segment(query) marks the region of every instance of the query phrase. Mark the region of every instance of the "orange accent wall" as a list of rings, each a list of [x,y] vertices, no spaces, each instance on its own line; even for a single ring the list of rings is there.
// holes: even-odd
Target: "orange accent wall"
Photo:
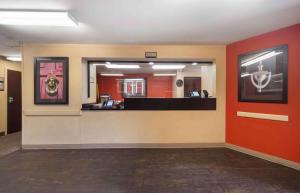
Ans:
[[[226,89],[226,142],[232,144],[258,151],[300,163],[300,24],[292,26],[268,33],[241,41],[233,43],[227,46]],[[273,47],[282,44],[288,44],[288,104],[247,103],[238,102],[238,72],[237,63],[239,54],[260,49]],[[236,112],[239,111],[287,115],[289,116],[289,122],[284,122],[237,117]]]
[[[100,95],[101,94],[105,93],[109,93],[112,97],[113,99],[118,100],[123,100],[123,98],[121,92],[120,83],[119,85],[117,79],[132,78],[146,78],[147,82],[147,97],[160,98],[172,98],[172,77],[157,77],[150,74],[140,74],[138,75],[126,75],[122,77],[104,76],[98,76],[97,79],[98,87]]]

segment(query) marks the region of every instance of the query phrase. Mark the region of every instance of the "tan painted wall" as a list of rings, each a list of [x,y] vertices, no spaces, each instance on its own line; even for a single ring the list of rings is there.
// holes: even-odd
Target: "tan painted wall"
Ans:
[[[225,141],[225,73],[226,49],[224,45],[199,46],[135,45],[75,45],[39,44],[25,44],[23,50],[24,63],[23,74],[23,110],[24,114],[23,119],[23,145],[46,144],[82,144],[105,143],[201,143],[208,142],[217,143]],[[217,79],[216,83],[217,111],[129,111],[89,112],[80,112],[83,95],[82,91],[86,82],[81,80],[86,78],[85,73],[82,72],[82,57],[89,57],[114,58],[144,58],[144,51],[157,51],[159,58],[179,58],[183,59],[200,58],[214,59],[217,66]],[[60,105],[48,106],[34,105],[33,101],[34,95],[33,88],[33,63],[34,57],[41,57],[44,56],[65,56],[69,57],[70,64],[69,69],[70,76],[69,85],[69,105]]]
[[[16,62],[8,61],[1,57],[0,60],[0,77],[4,77],[5,79],[5,89],[4,91],[0,91],[0,132],[6,132],[7,128],[6,124],[7,118],[6,119],[7,109],[7,88],[6,84],[7,82],[6,77],[6,73],[7,69],[21,71],[21,64],[18,62]]]

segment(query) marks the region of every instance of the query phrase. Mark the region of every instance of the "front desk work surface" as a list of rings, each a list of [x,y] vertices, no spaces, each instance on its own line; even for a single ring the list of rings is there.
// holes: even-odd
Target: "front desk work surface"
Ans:
[[[122,111],[127,110],[216,110],[216,98],[125,98],[124,100],[124,104],[125,105],[120,108],[119,107],[105,108],[98,104],[83,104],[82,106],[82,110],[105,110],[103,111],[112,110]]]

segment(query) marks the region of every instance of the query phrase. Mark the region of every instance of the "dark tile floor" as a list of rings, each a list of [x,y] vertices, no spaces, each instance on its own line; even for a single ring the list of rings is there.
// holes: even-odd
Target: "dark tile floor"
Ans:
[[[300,192],[300,172],[295,170],[278,165],[224,148],[219,148],[215,149],[105,149],[83,150],[37,150],[17,151],[6,156],[0,157],[0,193],[112,193],[226,193],[292,193]]]
[[[0,136],[0,157],[8,154],[18,150],[21,149],[21,132],[18,132],[4,136]]]

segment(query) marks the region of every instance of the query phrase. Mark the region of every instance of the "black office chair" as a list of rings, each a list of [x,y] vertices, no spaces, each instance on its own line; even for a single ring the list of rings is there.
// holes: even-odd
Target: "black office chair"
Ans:
[[[204,94],[204,98],[208,98],[209,94],[207,90],[202,90],[203,94]]]

